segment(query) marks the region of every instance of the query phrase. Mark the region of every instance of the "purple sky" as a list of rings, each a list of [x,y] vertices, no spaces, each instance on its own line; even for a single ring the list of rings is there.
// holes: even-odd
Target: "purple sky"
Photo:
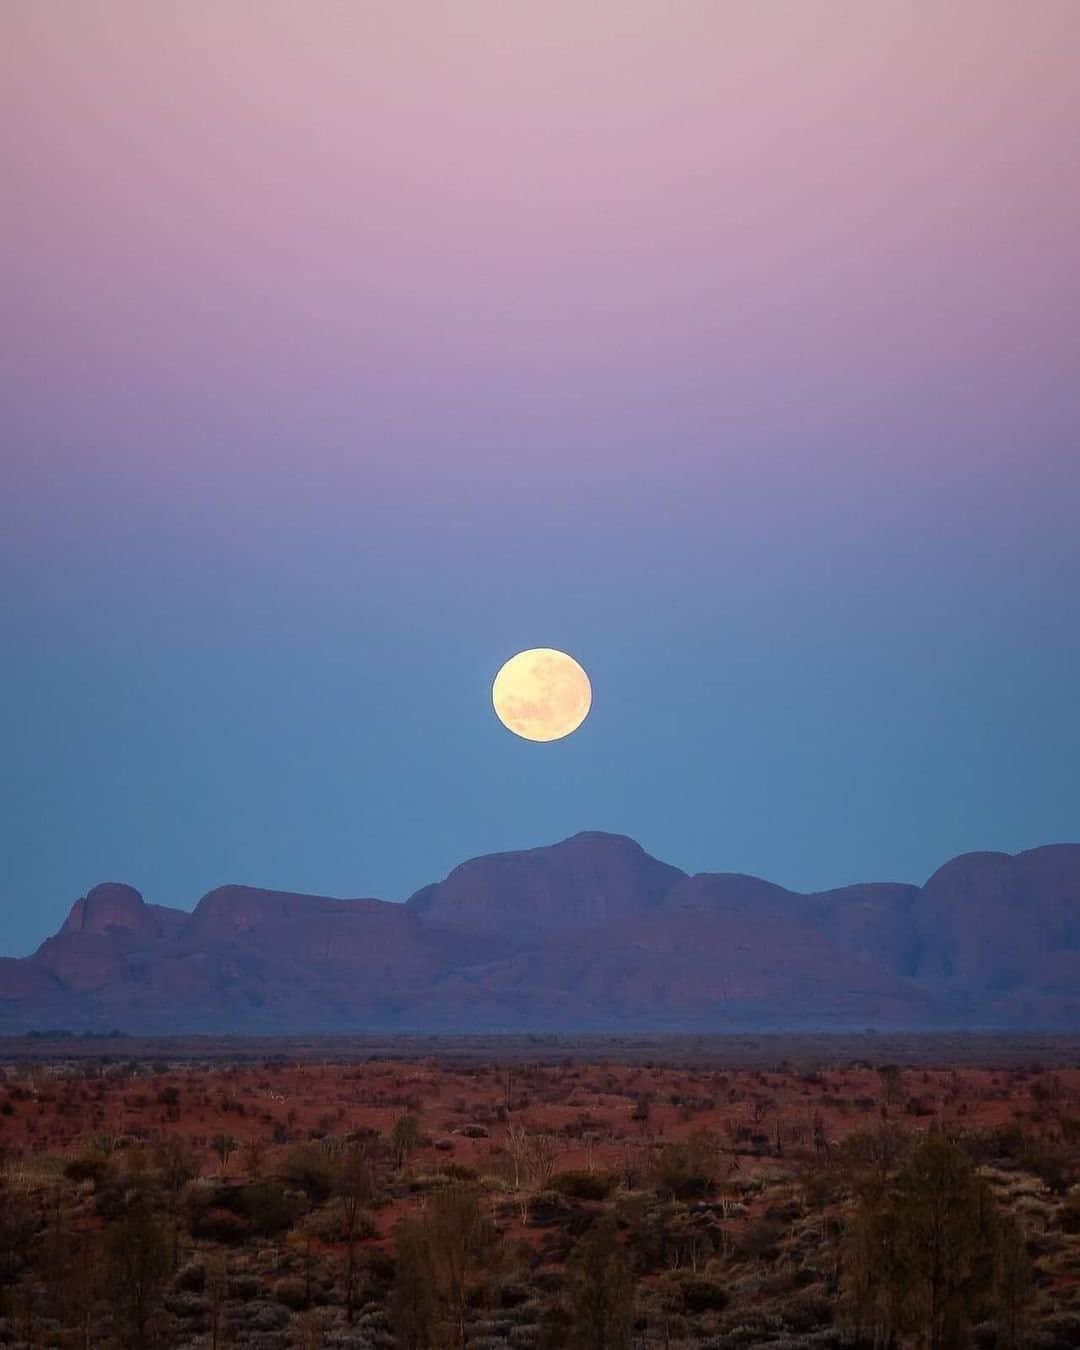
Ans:
[[[84,0],[76,6],[9,0],[0,15],[5,173],[2,600],[0,951],[27,951],[95,881],[127,879],[158,901],[187,905],[224,880],[398,899],[472,853],[546,842],[584,828],[620,829],[684,868],[752,870],[802,888],[880,877],[917,880],[952,852],[1080,838],[1078,603],[1080,492],[1080,9],[1074,0],[774,0],[396,3]],[[591,672],[595,709],[580,734],[553,747],[518,744],[493,722],[487,685],[514,649],[565,646]]]

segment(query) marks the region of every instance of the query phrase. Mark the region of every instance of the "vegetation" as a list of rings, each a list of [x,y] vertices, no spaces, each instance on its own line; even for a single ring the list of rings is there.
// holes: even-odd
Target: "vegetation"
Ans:
[[[829,1069],[734,1070],[553,1062],[449,1068],[432,1061],[301,1066],[270,1060],[248,1065],[100,1061],[0,1066],[0,1346],[127,1350],[245,1347],[254,1350],[661,1350],[828,1347],[842,1350],[1052,1350],[1080,1343],[1080,1069],[965,1070],[853,1063]]]

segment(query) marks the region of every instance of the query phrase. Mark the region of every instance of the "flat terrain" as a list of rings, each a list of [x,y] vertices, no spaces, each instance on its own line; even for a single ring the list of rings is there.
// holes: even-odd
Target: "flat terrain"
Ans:
[[[494,1062],[562,1063],[567,1060],[763,1069],[785,1064],[809,1070],[855,1063],[899,1062],[916,1067],[1018,1067],[1034,1063],[1055,1066],[1080,1065],[1080,1036],[1055,1033],[917,1031],[861,1034],[769,1032],[707,1035],[516,1034],[500,1035],[402,1034],[282,1036],[159,1036],[42,1034],[25,1036],[0,1036],[0,1064],[27,1060],[45,1062],[80,1061],[93,1059],[237,1064],[268,1060],[307,1061],[348,1064],[378,1058],[405,1061],[436,1058],[440,1063],[482,1064]]]
[[[916,1130],[931,1123],[975,1131],[1044,1118],[1048,1096],[1059,1112],[1080,1118],[1080,1046],[1068,1066],[1067,1046],[1058,1041],[997,1043],[1014,1054],[1001,1067],[990,1067],[991,1041],[966,1038],[943,1045],[929,1041],[871,1038],[883,1057],[875,1064],[852,1056],[853,1042],[749,1040],[725,1044],[622,1041],[601,1061],[583,1058],[584,1042],[571,1042],[531,1061],[522,1042],[454,1042],[434,1054],[434,1042],[418,1043],[406,1059],[401,1043],[379,1042],[380,1050],[358,1047],[353,1062],[340,1042],[290,1043],[257,1062],[259,1044],[239,1045],[105,1042],[109,1055],[37,1060],[13,1053],[0,1094],[13,1107],[0,1123],[0,1137],[8,1151],[26,1155],[70,1151],[102,1133],[122,1141],[146,1141],[161,1133],[179,1134],[193,1146],[203,1174],[223,1171],[209,1141],[222,1133],[267,1144],[267,1169],[294,1143],[368,1130],[387,1135],[403,1112],[421,1120],[427,1137],[411,1158],[416,1169],[451,1160],[499,1172],[509,1124],[551,1134],[558,1142],[558,1167],[617,1169],[627,1150],[637,1154],[703,1130],[716,1132],[734,1173],[776,1172],[786,1147],[797,1154],[817,1137],[834,1142],[882,1123],[881,1064],[900,1065],[900,1100],[883,1114]],[[88,1044],[65,1041],[63,1055]]]
[[[272,1040],[30,1038],[0,1042],[0,1150],[7,1215],[0,1227],[0,1266],[6,1282],[0,1343],[75,1345],[49,1309],[80,1306],[100,1345],[388,1346],[411,1344],[402,1305],[411,1278],[432,1292],[430,1347],[570,1346],[586,1261],[582,1245],[607,1233],[636,1346],[853,1345],[892,1303],[856,1277],[860,1236],[926,1138],[946,1140],[969,1184],[983,1186],[1024,1251],[1024,1345],[1080,1345],[1080,1037],[865,1037],[593,1038],[344,1038]],[[153,1339],[139,1341],[122,1297],[105,1295],[131,1225],[150,1224],[172,1252],[154,1278]],[[449,1203],[473,1207],[458,1262],[413,1269],[400,1256],[404,1233],[445,1241]],[[55,1245],[82,1241],[84,1257],[107,1265],[94,1297],[46,1295]],[[972,1325],[1004,1317],[993,1281],[971,1306]],[[351,1164],[363,1173],[360,1210],[348,1210]]]

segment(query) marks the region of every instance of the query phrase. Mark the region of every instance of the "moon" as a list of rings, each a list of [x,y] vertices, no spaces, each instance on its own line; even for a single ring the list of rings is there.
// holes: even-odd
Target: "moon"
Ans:
[[[580,664],[569,655],[556,649],[537,648],[523,651],[510,658],[497,673],[492,686],[492,704],[501,722],[518,737],[537,742],[549,742],[568,736],[582,724],[591,709],[592,691],[588,676]]]

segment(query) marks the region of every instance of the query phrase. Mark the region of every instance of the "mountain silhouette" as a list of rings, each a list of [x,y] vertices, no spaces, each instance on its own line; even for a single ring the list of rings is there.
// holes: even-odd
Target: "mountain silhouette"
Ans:
[[[992,1028],[1074,1030],[1080,1025],[1080,845],[1053,845],[1014,855],[978,852],[952,859],[921,886],[874,882],[805,895],[741,874],[687,874],[652,857],[630,838],[590,831],[548,847],[474,858],[401,904],[371,898],[348,900],[230,885],[211,891],[190,912],[149,904],[130,886],[106,882],[76,900],[64,925],[30,957],[0,959],[0,1031],[57,1029],[159,1033],[281,1033],[363,1031],[721,1031],[733,1029]]]

